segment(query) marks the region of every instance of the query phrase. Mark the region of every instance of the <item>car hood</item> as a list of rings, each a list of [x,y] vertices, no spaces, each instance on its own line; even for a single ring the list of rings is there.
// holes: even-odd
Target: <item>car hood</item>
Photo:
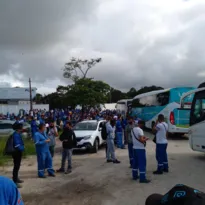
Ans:
[[[88,131],[84,130],[83,132],[83,130],[79,131],[76,131],[74,130],[76,137],[76,138],[83,137],[90,135],[94,135],[92,134],[96,131]]]

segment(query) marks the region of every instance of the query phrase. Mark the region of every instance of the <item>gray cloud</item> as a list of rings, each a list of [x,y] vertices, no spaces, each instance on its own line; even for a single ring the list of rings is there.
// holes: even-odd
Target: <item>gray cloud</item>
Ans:
[[[165,2],[164,0],[142,0],[138,1],[132,0],[128,1],[124,0],[62,0],[57,2],[53,0],[36,1],[30,0],[11,1],[4,0],[0,2],[0,74],[6,74],[19,81],[27,83],[30,76],[35,85],[40,87],[41,92],[48,92],[49,88],[54,89],[58,83],[64,84],[70,82],[66,79],[63,79],[61,69],[64,63],[69,60],[72,56],[81,58],[102,57],[102,63],[93,68],[89,74],[91,76],[105,81],[114,87],[124,90],[134,87],[138,88],[147,85],[157,85],[165,87],[171,87],[184,85],[191,86],[196,86],[204,80],[199,74],[205,72],[205,45],[204,41],[205,27],[205,4],[202,0],[189,1],[169,0]]]

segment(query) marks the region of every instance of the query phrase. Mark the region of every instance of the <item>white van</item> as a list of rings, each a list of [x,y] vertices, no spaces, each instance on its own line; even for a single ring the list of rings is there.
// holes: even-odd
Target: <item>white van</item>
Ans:
[[[193,90],[189,92],[182,96],[181,101],[181,106],[183,106],[183,100],[189,96],[194,94],[194,96],[191,107],[190,118],[190,125],[188,134],[189,136],[189,140],[190,146],[192,150],[201,152],[205,152],[205,83],[203,83],[199,85],[198,89]]]

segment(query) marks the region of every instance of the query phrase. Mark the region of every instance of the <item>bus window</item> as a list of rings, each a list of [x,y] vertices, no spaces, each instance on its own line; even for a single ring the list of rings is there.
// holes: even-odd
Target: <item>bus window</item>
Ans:
[[[157,100],[160,105],[160,106],[164,106],[168,104],[169,104],[169,100],[170,92],[164,92],[166,93],[161,93],[157,95]]]
[[[198,95],[196,93],[195,101],[193,103],[191,117],[191,121],[190,121],[191,123],[190,124],[192,125],[200,122],[205,120],[205,94],[203,97],[200,95],[196,96]]]
[[[182,109],[191,109],[191,106],[194,94],[191,94],[187,96],[182,99],[181,106]]]

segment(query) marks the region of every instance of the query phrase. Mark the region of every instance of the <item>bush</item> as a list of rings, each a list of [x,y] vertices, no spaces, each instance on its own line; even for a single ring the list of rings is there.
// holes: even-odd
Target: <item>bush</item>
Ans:
[[[9,138],[7,137],[1,137],[0,140],[0,166],[2,166],[8,162],[8,161],[12,159],[11,156],[4,156],[3,153],[7,139]],[[25,150],[23,154],[24,157],[31,155],[35,155],[36,154],[34,142],[30,139],[26,138],[22,139],[24,140]]]

